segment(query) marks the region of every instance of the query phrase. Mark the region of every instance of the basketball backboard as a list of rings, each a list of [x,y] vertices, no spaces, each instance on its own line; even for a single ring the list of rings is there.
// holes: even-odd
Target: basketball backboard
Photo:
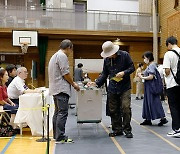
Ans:
[[[28,44],[28,46],[38,46],[38,32],[36,31],[31,31],[17,30],[13,30],[12,32],[13,46],[20,46],[24,43]]]

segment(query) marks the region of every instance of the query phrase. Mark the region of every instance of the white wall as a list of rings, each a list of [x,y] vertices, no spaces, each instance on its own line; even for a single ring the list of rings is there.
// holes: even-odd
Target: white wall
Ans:
[[[114,11],[118,11],[135,12],[139,12],[139,4],[138,0],[87,0],[87,9],[90,10],[99,10]]]
[[[83,69],[82,67],[84,74],[85,72],[89,73],[91,72],[94,73],[101,73],[103,69],[103,65],[104,59],[75,59],[75,66],[76,68],[78,63],[82,63],[83,65]]]

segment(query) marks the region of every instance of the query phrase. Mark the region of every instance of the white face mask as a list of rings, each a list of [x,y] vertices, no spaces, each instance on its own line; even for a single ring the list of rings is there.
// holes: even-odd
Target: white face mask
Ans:
[[[144,63],[148,64],[149,62],[149,60],[148,59],[144,59]]]

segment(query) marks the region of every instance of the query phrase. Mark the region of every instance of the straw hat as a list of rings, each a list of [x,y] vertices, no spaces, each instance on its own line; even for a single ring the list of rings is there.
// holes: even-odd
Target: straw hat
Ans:
[[[114,45],[111,41],[107,41],[103,43],[102,48],[103,52],[102,50],[101,55],[103,58],[109,57],[113,55],[119,50],[119,46],[118,45]]]

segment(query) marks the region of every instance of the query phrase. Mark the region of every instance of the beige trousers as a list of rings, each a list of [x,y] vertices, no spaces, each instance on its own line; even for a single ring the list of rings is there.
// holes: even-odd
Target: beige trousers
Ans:
[[[143,95],[143,82],[136,82],[136,97],[141,98]]]

